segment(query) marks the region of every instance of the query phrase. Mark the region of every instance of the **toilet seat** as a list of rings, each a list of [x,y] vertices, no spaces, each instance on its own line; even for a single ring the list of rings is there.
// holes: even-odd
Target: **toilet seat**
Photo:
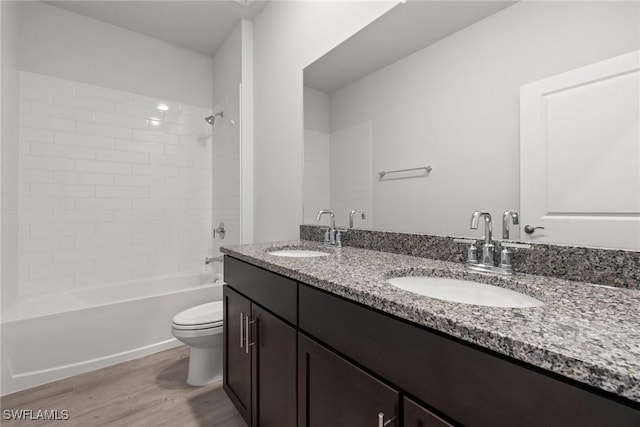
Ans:
[[[185,331],[196,330],[212,330],[211,332],[218,328],[222,331],[223,321],[218,321],[220,322],[215,322],[203,324],[193,325],[181,325],[172,323],[172,328],[175,330]]]
[[[223,305],[222,301],[215,302],[199,305],[183,311],[174,316],[172,323],[172,327],[177,330],[200,330],[221,328],[223,323]]]

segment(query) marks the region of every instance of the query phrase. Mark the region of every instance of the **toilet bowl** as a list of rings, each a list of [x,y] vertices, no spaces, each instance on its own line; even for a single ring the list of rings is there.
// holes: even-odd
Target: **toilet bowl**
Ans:
[[[174,337],[190,347],[187,383],[193,386],[202,386],[222,379],[223,306],[222,300],[193,307],[183,311],[174,316],[172,323],[172,333]]]

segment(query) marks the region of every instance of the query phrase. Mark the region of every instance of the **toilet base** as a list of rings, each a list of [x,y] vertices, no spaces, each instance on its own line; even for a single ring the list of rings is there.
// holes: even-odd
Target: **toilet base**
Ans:
[[[222,351],[221,347],[200,348],[195,347],[191,347],[190,351],[188,372],[187,383],[192,386],[202,386],[207,385],[222,379]]]

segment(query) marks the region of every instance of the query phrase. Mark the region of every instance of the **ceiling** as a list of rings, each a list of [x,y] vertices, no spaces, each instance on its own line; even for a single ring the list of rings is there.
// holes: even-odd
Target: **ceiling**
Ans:
[[[369,74],[395,62],[501,10],[514,4],[514,1],[421,1],[417,0],[398,5],[306,68],[304,72],[305,86],[327,93],[333,92]]]
[[[242,1],[200,0],[201,1],[176,0],[172,1],[45,1],[45,3],[104,22],[161,40],[186,49],[210,56],[214,55],[240,19],[254,19],[266,4],[266,0],[254,2],[248,6],[244,6]]]

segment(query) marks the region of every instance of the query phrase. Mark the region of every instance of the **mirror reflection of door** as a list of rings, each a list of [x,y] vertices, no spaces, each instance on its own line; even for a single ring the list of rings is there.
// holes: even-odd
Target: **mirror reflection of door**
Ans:
[[[545,228],[522,234],[524,240],[617,248],[640,249],[640,50],[525,85],[521,90],[521,224]]]

